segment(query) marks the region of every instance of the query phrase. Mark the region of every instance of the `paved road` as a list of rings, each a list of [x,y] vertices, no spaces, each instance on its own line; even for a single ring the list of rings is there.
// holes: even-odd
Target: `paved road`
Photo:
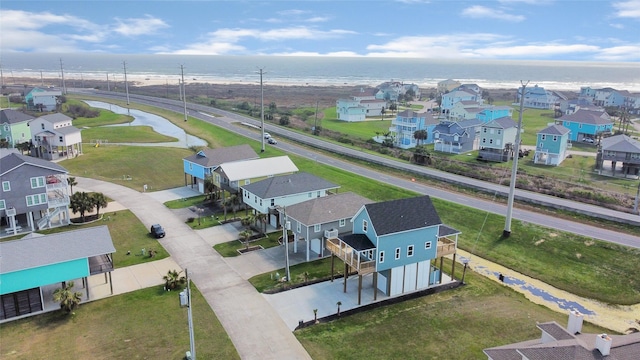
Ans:
[[[509,191],[508,187],[447,173],[370,154],[328,143],[315,137],[302,135],[284,128],[274,126],[267,123],[264,128],[273,135],[298,141],[302,140],[312,148],[300,146],[295,143],[280,141],[277,147],[285,151],[314,160],[320,163],[340,168],[372,179],[445,200],[501,215],[506,215],[506,205],[428,186],[413,182],[408,178],[403,178],[362,167],[313,151],[313,147],[332,151],[337,148],[352,157],[385,165],[391,168],[404,170],[485,191],[496,195],[505,196]],[[556,229],[636,248],[640,248],[640,237],[587,225],[539,213],[514,208],[512,218]],[[558,208],[617,221],[621,219],[628,223],[640,225],[640,216],[611,210],[597,206],[580,203],[523,190],[516,190],[514,198],[539,204],[548,205]],[[188,104],[192,116],[252,139],[260,141],[260,134],[248,127],[239,126],[237,122],[260,123],[256,121],[237,114],[200,105]],[[184,109],[181,102],[158,98],[135,95],[133,101],[164,108],[181,113]],[[95,95],[111,98],[121,99],[124,94],[99,92]],[[212,112],[223,116],[211,116]],[[326,149],[329,145],[333,149]]]
[[[133,212],[148,229],[153,223],[161,223],[167,232],[167,236],[159,241],[181,268],[188,270],[191,279],[201,292],[222,324],[242,359],[310,359],[310,357],[272,306],[217,253],[202,234],[193,230],[152,196],[118,185],[93,179],[77,177],[78,183],[82,186],[105,194]]]

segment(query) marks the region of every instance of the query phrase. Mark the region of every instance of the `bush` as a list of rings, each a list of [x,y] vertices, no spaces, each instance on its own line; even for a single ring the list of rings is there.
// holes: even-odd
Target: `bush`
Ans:
[[[187,223],[192,223],[196,220],[195,219],[194,217],[190,217],[187,219]]]

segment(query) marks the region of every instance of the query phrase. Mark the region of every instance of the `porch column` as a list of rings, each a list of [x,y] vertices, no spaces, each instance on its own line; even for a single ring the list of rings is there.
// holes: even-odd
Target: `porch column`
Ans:
[[[440,257],[440,261],[439,274],[439,284],[442,284],[443,262],[443,257]]]
[[[358,274],[358,305],[361,305],[361,299],[362,281],[362,275]]]
[[[85,288],[86,290],[86,295],[88,301],[90,298],[90,293],[88,283],[88,279],[87,277],[83,277],[83,284],[85,283],[87,284]]]
[[[377,299],[377,280],[378,272],[376,271],[377,272],[373,272],[373,283],[374,293],[373,300],[376,301]]]
[[[331,271],[330,282],[333,282],[334,278],[334,262],[335,256],[332,252],[331,257]]]
[[[347,291],[347,284],[348,270],[349,266],[345,261],[344,272],[344,277],[343,292],[346,293]]]
[[[309,257],[310,251],[310,240],[308,236],[305,238],[306,246],[306,261],[309,262],[310,256]]]
[[[109,274],[109,278],[110,288],[111,293],[113,296],[113,286],[111,272],[107,273]]]
[[[454,253],[453,256],[452,268],[451,275],[451,279],[454,280],[455,272],[456,257],[456,253]]]

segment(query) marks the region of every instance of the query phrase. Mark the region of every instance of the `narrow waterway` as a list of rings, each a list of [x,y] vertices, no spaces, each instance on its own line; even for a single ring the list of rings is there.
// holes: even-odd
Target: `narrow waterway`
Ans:
[[[98,101],[83,101],[92,107],[109,110],[117,114],[131,115],[134,119],[131,123],[124,124],[110,125],[108,126],[150,126],[158,133],[175,138],[179,141],[172,142],[150,143],[126,143],[126,145],[145,146],[156,146],[171,147],[188,148],[192,146],[207,146],[207,141],[185,133],[186,132],[166,119],[154,114],[147,113],[136,109],[127,109],[116,105]]]

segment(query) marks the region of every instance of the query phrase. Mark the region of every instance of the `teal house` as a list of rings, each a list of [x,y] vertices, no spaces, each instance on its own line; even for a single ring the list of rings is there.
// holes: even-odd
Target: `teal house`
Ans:
[[[614,122],[605,111],[579,109],[574,113],[557,118],[556,123],[563,126],[571,131],[569,140],[590,143],[596,143],[597,138],[598,138],[605,134],[612,134]]]
[[[443,283],[442,258],[447,255],[452,255],[455,263],[458,236],[460,232],[443,224],[433,205],[429,196],[416,197],[363,205],[351,220],[352,224],[352,233],[344,236],[328,239],[327,246],[333,256],[340,258],[345,264],[345,273],[356,271],[359,277],[358,301],[360,304],[362,277],[372,277],[375,301],[378,290],[388,296],[396,296],[428,288]]]
[[[0,112],[0,139],[4,140],[9,148],[14,148],[19,144],[29,142],[31,138],[31,131],[28,122],[35,118],[22,112],[11,109],[2,109]]]
[[[58,305],[52,302],[53,291],[65,282],[82,279],[81,284],[87,284],[87,278],[92,275],[105,274],[105,280],[110,281],[113,268],[112,254],[116,251],[107,226],[97,226],[73,231],[44,235],[29,234],[23,239],[0,242],[0,303],[0,321],[19,318],[57,309]],[[85,286],[84,300],[90,299],[89,288]]]
[[[197,189],[201,194],[205,192],[204,184],[207,177],[212,177],[214,170],[218,168],[222,163],[247,160],[258,159],[259,157],[255,151],[247,144],[215,149],[206,148],[193,155],[183,158],[183,168],[185,179],[185,186],[190,186]]]
[[[552,165],[557,166],[566,158],[569,141],[570,130],[561,125],[554,124],[538,132],[537,137],[536,148],[533,162],[537,164]]]

